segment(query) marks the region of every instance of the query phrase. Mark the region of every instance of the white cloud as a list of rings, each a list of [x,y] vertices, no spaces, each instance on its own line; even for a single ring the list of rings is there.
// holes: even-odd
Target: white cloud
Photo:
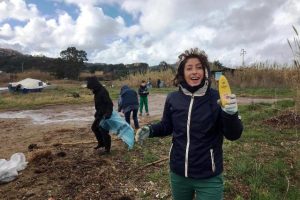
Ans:
[[[5,19],[14,19],[22,21],[25,21],[29,19],[38,15],[38,11],[36,6],[32,4],[30,4],[26,5],[26,2],[23,0],[5,0],[0,2],[0,22],[4,20]]]
[[[6,23],[4,25],[0,27],[0,37],[2,37],[8,39],[14,37],[14,33],[10,25]]]
[[[72,18],[68,10],[59,10],[55,16],[45,16],[39,12],[36,5],[29,5],[23,0],[5,0],[0,3],[0,46],[19,48],[17,49],[27,52],[43,53],[48,56],[58,56],[60,51],[70,46],[87,51],[89,60],[95,62],[120,63],[146,62],[153,66],[163,60],[169,63],[174,63],[181,52],[192,47],[198,47],[206,51],[211,61],[218,60],[227,65],[237,65],[241,63],[240,51],[243,47],[247,52],[245,57],[247,64],[256,61],[272,60],[279,62],[286,62],[290,61],[291,54],[285,39],[293,37],[292,24],[300,30],[300,2],[296,0],[225,0],[221,1],[195,0],[104,0],[56,0],[58,9],[61,3],[74,4],[78,10],[77,18]],[[112,17],[105,15],[101,7],[104,3],[113,6],[117,6],[132,17],[136,23],[128,27],[125,18],[120,16]],[[16,25],[10,24],[9,19],[21,20],[25,25]]]

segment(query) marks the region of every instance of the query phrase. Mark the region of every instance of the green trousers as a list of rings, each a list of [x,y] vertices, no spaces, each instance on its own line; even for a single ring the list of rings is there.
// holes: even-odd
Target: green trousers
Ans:
[[[223,198],[223,193],[224,187],[223,182],[223,178],[222,174],[219,175],[211,178],[205,179],[199,179],[185,178],[187,177],[180,176],[172,172],[170,172],[171,185],[173,200],[193,200],[195,196],[195,200],[222,200]]]
[[[145,110],[147,114],[148,112],[148,97],[146,96],[140,96],[140,102],[139,109],[141,114],[143,111],[143,106],[145,106]]]

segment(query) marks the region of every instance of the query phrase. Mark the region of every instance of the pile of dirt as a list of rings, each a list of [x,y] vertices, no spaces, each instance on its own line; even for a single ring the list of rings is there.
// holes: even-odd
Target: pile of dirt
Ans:
[[[271,126],[277,129],[283,130],[281,129],[287,129],[300,128],[300,116],[295,113],[291,111],[284,111],[286,112],[282,113],[279,115],[263,121],[263,123],[269,126]]]
[[[127,146],[120,140],[112,136],[112,152],[108,155],[102,155],[101,152],[105,149],[99,150],[93,150],[96,143],[92,142],[54,143],[50,145],[30,144],[28,146],[27,158],[28,164],[26,168],[20,172],[16,180],[5,184],[0,185],[0,199],[56,200],[72,199],[77,200],[87,200],[91,199],[108,200],[123,200],[144,199],[145,196],[149,199],[170,199],[170,190],[164,190],[158,186],[159,180],[155,183],[147,179],[145,175],[161,170],[161,168],[168,168],[167,159],[166,154],[161,160],[145,165],[137,161],[143,158],[143,152],[138,149],[128,151]],[[128,159],[129,155],[131,157],[130,162]]]
[[[0,196],[4,199],[50,199],[54,197],[54,199],[110,199],[127,200],[134,199],[134,187],[130,187],[126,182],[126,176],[128,172],[125,165],[120,165],[121,159],[118,155],[114,156],[101,156],[90,147],[91,150],[87,150],[87,146],[83,145],[77,145],[72,147],[56,146],[51,147],[34,149],[30,154],[28,167],[22,171],[17,180],[1,186]],[[112,158],[114,159],[112,163]]]

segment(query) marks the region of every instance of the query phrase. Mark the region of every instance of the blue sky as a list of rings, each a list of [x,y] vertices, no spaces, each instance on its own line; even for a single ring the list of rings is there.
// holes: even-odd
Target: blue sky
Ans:
[[[240,54],[241,49],[246,49],[245,64],[249,65],[256,62],[283,63],[291,63],[292,55],[286,40],[294,37],[293,25],[300,30],[300,0],[221,0],[217,1],[199,0],[94,0],[1,0],[0,5],[0,48],[11,48],[27,54],[38,55],[45,55],[51,57],[58,57],[60,52],[70,46],[74,46],[78,49],[87,51],[89,62],[123,63],[146,62],[153,66],[163,61],[170,63],[175,63],[179,54],[186,49],[193,47],[197,47],[207,52],[210,61],[218,60],[229,67],[237,67],[241,65],[242,61]]]
[[[68,13],[73,19],[77,18],[80,12],[78,8],[75,4],[67,4],[62,1],[44,0],[27,0],[26,2],[29,4],[35,4],[40,12],[44,15],[51,17],[55,16],[60,11],[64,11]],[[121,9],[119,5],[114,3],[115,4],[108,4],[100,3],[96,5],[102,8],[104,13],[109,16],[114,18],[118,16],[122,16],[127,26],[130,26],[134,24],[134,20],[130,14]]]

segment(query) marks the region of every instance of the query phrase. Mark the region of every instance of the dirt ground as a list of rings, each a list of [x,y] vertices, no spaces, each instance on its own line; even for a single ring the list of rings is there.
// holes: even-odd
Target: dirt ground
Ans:
[[[138,199],[135,197],[138,190],[139,182],[135,183],[127,179],[128,172],[131,171],[132,166],[127,166],[122,156],[128,151],[126,146],[121,140],[114,136],[112,138],[112,151],[110,155],[100,155],[101,151],[92,149],[97,144],[94,136],[90,129],[93,118],[94,108],[92,104],[85,105],[63,105],[47,107],[39,110],[0,112],[0,158],[9,159],[11,155],[17,152],[23,152],[29,162],[27,168],[20,172],[17,179],[9,183],[0,185],[0,199],[108,199]],[[149,98],[150,116],[145,116],[139,117],[140,125],[143,125],[160,117],[164,102],[165,95],[154,95]],[[144,183],[145,187],[150,188],[152,183]],[[139,174],[135,174],[132,180],[139,176]]]
[[[170,194],[164,194],[159,197],[159,188],[155,188],[153,183],[145,183],[141,184],[139,178],[143,176],[144,170],[135,171],[134,166],[124,162],[124,152],[128,151],[126,145],[113,135],[112,150],[110,155],[100,155],[99,151],[92,149],[96,144],[95,138],[90,129],[93,118],[94,107],[90,104],[84,105],[64,105],[47,107],[39,110],[2,112],[0,115],[0,158],[9,159],[11,155],[17,152],[23,152],[29,162],[27,168],[19,173],[18,178],[11,182],[0,185],[0,199],[49,199],[47,200],[66,199],[139,199],[136,194],[141,191],[147,191],[153,193],[153,198],[170,199]],[[156,94],[149,97],[150,116],[143,116],[139,118],[141,126],[161,117],[166,95],[160,94]],[[250,103],[258,100],[243,98],[238,98],[240,104]],[[157,165],[166,167],[167,162],[164,162]],[[136,173],[128,175],[132,170]],[[271,102],[275,100],[260,100]],[[133,154],[138,154],[138,151],[134,151]]]

